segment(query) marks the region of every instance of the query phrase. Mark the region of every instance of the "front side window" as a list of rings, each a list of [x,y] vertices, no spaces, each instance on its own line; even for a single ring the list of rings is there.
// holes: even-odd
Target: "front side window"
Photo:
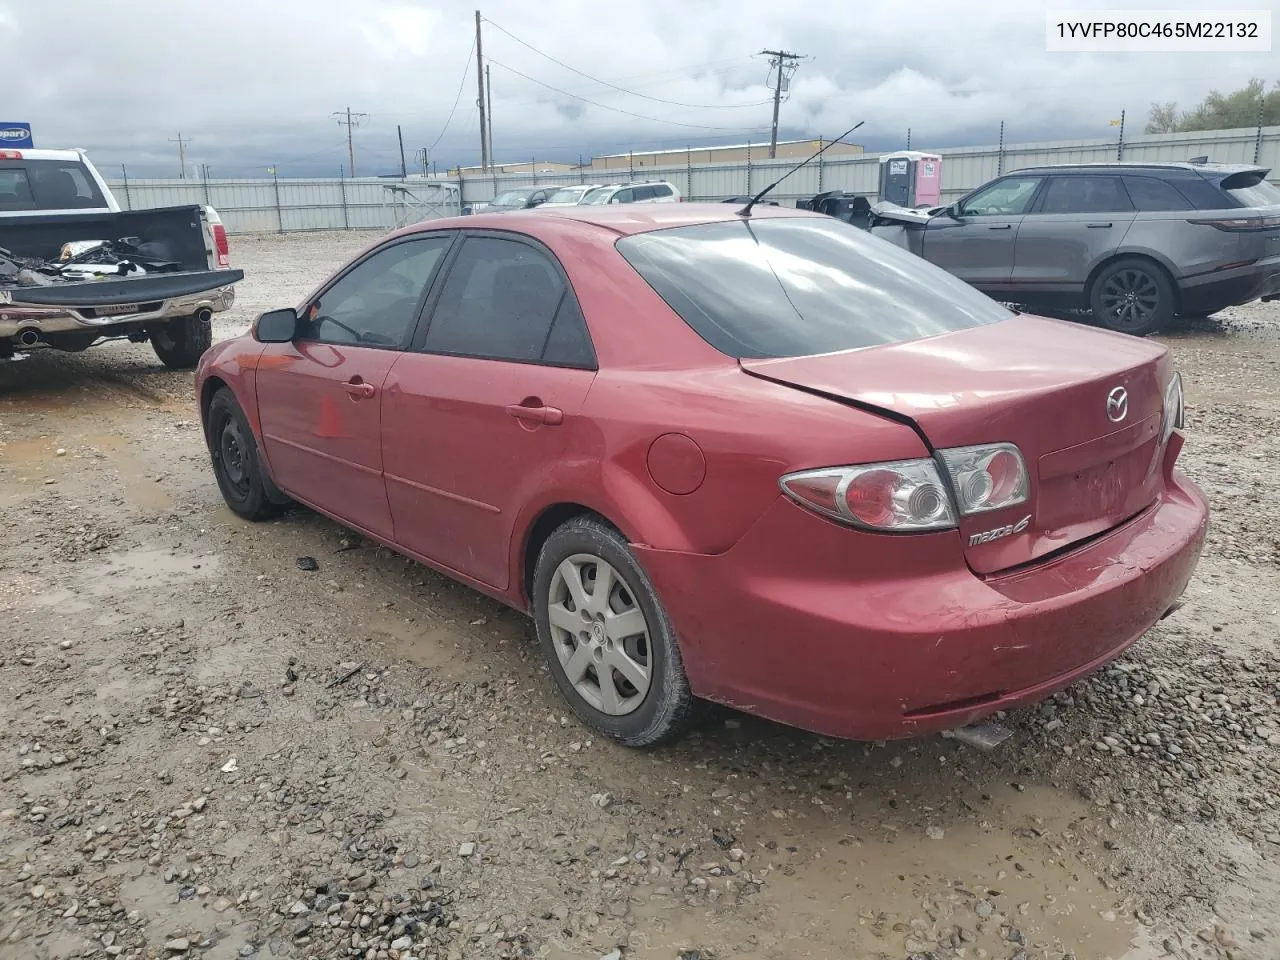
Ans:
[[[1047,214],[1083,214],[1117,212],[1132,212],[1134,208],[1123,188],[1119,177],[1101,176],[1053,176],[1049,180],[1040,212]]]
[[[519,362],[536,362],[567,366],[593,366],[594,356],[577,301],[554,261],[545,252],[526,243],[498,237],[468,237],[450,269],[434,310],[424,345],[426,352]]]
[[[1028,210],[1041,181],[1039,177],[1012,177],[997,182],[979,191],[962,203],[960,214],[967,216],[1019,215]]]
[[[609,203],[630,203],[635,201],[635,190],[629,188],[618,191],[610,200]]]
[[[399,242],[382,249],[352,268],[307,308],[300,324],[298,339],[328,343],[400,348],[404,346],[417,319],[423,297],[451,242],[451,237],[439,236]]]
[[[947,272],[894,245],[843,222],[828,218],[789,217],[725,222],[661,230],[624,237],[615,244],[619,252],[690,327],[717,350],[736,358],[765,358],[813,355],[924,338],[1007,319],[1012,313]]]

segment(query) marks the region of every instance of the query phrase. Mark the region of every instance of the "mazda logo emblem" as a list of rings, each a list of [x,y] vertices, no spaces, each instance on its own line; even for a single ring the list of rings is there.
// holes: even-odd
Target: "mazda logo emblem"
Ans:
[[[1128,396],[1126,388],[1117,386],[1110,391],[1107,398],[1107,415],[1112,422],[1120,422],[1126,418],[1128,411]]]

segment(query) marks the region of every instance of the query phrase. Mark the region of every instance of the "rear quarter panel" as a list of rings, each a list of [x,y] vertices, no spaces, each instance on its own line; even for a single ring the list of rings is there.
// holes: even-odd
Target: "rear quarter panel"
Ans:
[[[1201,212],[1178,211],[1143,213],[1134,221],[1116,252],[1120,255],[1139,255],[1149,257],[1162,264],[1175,280],[1207,272],[1239,259],[1239,234],[1226,233],[1207,226],[1189,223],[1189,218],[1206,216]]]

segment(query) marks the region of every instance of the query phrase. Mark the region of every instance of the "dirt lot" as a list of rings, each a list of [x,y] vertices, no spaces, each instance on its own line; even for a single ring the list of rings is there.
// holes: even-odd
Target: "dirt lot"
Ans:
[[[1280,464],[1280,304],[1244,308],[1168,337],[1187,379],[1190,421],[1184,467],[1208,489],[1215,511],[1206,556],[1184,606],[1115,665],[1039,708],[1008,717],[1016,737],[989,755],[940,737],[889,745],[837,743],[723,711],[679,747],[639,754],[599,742],[566,716],[524,618],[303,510],[259,527],[239,521],[221,504],[201,439],[188,375],[165,372],[147,347],[121,344],[0,364],[0,849],[0,958],[64,957],[569,958],[1011,958],[1280,957],[1280,529],[1275,520]],[[241,330],[257,310],[292,303],[370,236],[349,234],[237,240],[232,252],[249,274],[219,336]]]

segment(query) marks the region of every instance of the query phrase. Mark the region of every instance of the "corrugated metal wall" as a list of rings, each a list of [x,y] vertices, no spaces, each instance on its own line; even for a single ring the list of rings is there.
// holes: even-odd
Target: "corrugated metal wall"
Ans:
[[[194,180],[131,180],[110,183],[121,204],[132,208],[199,203],[215,206],[232,233],[346,229],[384,229],[458,212],[459,203],[454,188],[460,187],[462,205],[485,202],[503,190],[536,184],[567,185],[589,182],[602,171],[581,171],[559,174],[515,174],[434,181],[358,179],[198,181]],[[1280,179],[1280,126],[1237,130],[1139,136],[1126,139],[1121,150],[1118,138],[1012,144],[943,149],[943,197],[953,200],[1003,172],[1048,163],[1105,162],[1121,158],[1127,161],[1181,161],[1205,154],[1214,162],[1257,163],[1272,169],[1272,179]],[[616,182],[667,179],[689,200],[711,200],[758,191],[794,165],[793,160],[725,165],[683,164],[612,171]],[[771,197],[787,204],[825,190],[845,190],[874,197],[878,188],[878,158],[874,154],[852,158],[822,159],[792,175]],[[412,190],[418,197],[406,204],[397,189]]]

